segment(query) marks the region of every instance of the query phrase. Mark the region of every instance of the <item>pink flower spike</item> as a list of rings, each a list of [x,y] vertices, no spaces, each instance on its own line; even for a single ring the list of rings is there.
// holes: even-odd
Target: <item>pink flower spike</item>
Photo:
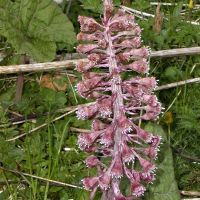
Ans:
[[[106,58],[105,55],[101,54],[93,53],[89,55],[88,56],[88,60],[97,64],[102,61],[102,60]]]
[[[132,200],[132,198],[126,197],[123,195],[121,193],[119,185],[119,181],[117,180],[113,180],[112,185],[114,193],[115,198],[113,199],[118,200],[130,200],[128,199]]]
[[[115,195],[115,200],[128,200],[133,198],[130,198],[126,197],[121,194],[120,194],[116,196]]]
[[[83,16],[79,16],[78,19],[79,22],[81,27],[80,28],[82,32],[87,32],[91,33],[102,29],[102,26],[98,23],[92,18]]]
[[[155,147],[151,146],[144,149],[144,154],[146,155],[151,159],[157,159],[158,149]]]
[[[111,173],[110,171],[112,178],[121,178],[123,175],[123,166],[121,158],[121,156],[117,155],[116,155],[111,165]]]
[[[82,181],[85,189],[87,190],[91,190],[95,188],[97,186],[98,182],[98,177],[86,177],[88,178],[84,178]]]
[[[157,82],[155,78],[156,77],[148,77],[140,79],[140,84],[147,88],[151,90],[156,88],[157,86]]]
[[[118,120],[118,127],[122,129],[122,133],[129,133],[133,131],[133,125],[131,121],[127,118],[123,112],[121,112],[119,117]]]
[[[161,140],[161,136],[152,136],[151,141],[152,142],[150,142],[152,147],[159,148],[159,147]]]
[[[105,99],[100,99],[97,101],[99,113],[102,118],[110,117],[110,116],[112,113],[112,102],[111,98],[103,98]]]
[[[98,41],[99,39],[103,39],[104,37],[103,38],[103,33],[100,31],[98,31],[92,34],[88,34],[80,32],[77,36],[77,40],[80,41]]]
[[[117,47],[126,48],[139,48],[141,44],[141,38],[139,37],[134,37],[136,38],[128,39],[123,41],[119,44],[115,44],[116,49]]]
[[[142,101],[150,106],[154,107],[157,106],[158,102],[158,100],[156,96],[157,95],[152,95],[146,94],[142,96]]]
[[[109,125],[111,126],[108,126],[102,134],[100,138],[100,143],[106,147],[108,147],[113,144],[113,140],[114,134],[115,129],[113,125]]]
[[[96,64],[90,61],[91,62],[83,62],[81,61],[77,63],[79,64],[76,65],[76,70],[80,72],[85,72],[90,69],[94,67],[95,65]]]
[[[85,162],[88,168],[92,168],[97,166],[99,163],[100,165],[100,163],[99,159],[95,156],[92,155],[88,157]]]
[[[132,168],[131,172],[133,176],[134,181],[139,183],[141,180],[141,176],[140,172],[137,171],[133,169]]]
[[[96,104],[92,104],[94,105],[86,106],[79,106],[77,112],[76,110],[77,118],[80,119],[84,120],[89,118],[92,117],[98,113],[98,108]]]
[[[157,152],[160,142],[160,136],[154,136],[146,131],[141,129],[138,124],[138,120],[142,119],[147,120],[156,119],[161,111],[161,106],[153,92],[157,85],[155,77],[147,77],[143,75],[149,73],[149,61],[150,49],[142,45],[141,36],[141,29],[136,22],[134,15],[130,14],[123,10],[116,11],[113,6],[113,0],[103,0],[103,15],[100,23],[89,17],[79,17],[81,33],[76,36],[80,44],[77,48],[77,52],[86,54],[88,61],[82,61],[78,63],[76,69],[82,73],[82,80],[77,86],[77,91],[82,97],[96,103],[86,106],[80,106],[77,112],[78,119],[90,119],[93,121],[90,133],[81,133],[78,138],[78,144],[80,148],[91,155],[86,160],[86,165],[90,168],[96,167],[95,173],[97,174],[93,179],[89,178],[84,181],[87,188],[92,190],[90,197],[91,199],[96,198],[95,194],[99,187],[103,194],[101,199],[124,200],[132,200],[144,194],[145,188],[145,183],[153,182],[155,166],[152,160],[157,157]],[[121,193],[121,188],[124,178],[130,180],[132,193],[129,197]],[[132,71],[135,72],[136,76],[124,76],[124,73]],[[137,158],[139,166],[133,164]],[[132,167],[128,165],[131,161],[133,163]],[[99,155],[100,159],[93,155]]]
[[[77,51],[79,53],[84,53],[85,54],[90,52],[98,48],[99,46],[95,44],[87,44],[89,45],[85,44],[80,44],[79,46],[78,44]]]
[[[99,176],[98,183],[101,189],[104,190],[108,190],[109,186],[110,188],[111,177],[109,171],[105,172],[101,175]]]
[[[135,157],[130,147],[128,147],[128,145],[124,143],[123,143],[121,148],[123,149],[121,151],[123,162],[127,163],[126,162],[129,164],[130,162],[134,162],[135,158]]]
[[[140,197],[140,196],[144,195],[144,193],[146,190],[146,188],[142,185],[140,183],[134,182],[134,184],[133,182],[131,186],[132,194],[136,197]]]
[[[117,20],[116,19],[114,23],[113,21],[110,27],[110,30],[114,32],[124,31],[128,31],[134,28],[135,26],[136,28],[136,25],[133,20],[128,20],[127,16],[126,18],[125,16],[126,20],[121,17],[121,19]]]
[[[98,119],[94,119],[92,123],[92,129],[93,131],[97,131],[105,129],[108,125],[104,123],[100,120]]]
[[[141,174],[141,178],[148,183],[153,183],[154,180],[155,182],[155,177],[154,173],[145,173],[145,172]]]
[[[128,37],[126,36],[131,37],[141,36],[140,35],[142,30],[141,29],[139,26],[136,26],[133,30],[127,31],[123,31],[119,33],[112,37],[112,40],[115,41],[117,39],[121,39],[123,37]]]
[[[146,142],[149,143],[147,142],[151,142],[152,138],[152,134],[151,134],[137,126],[134,126],[135,130],[136,130],[136,134],[142,139]]]
[[[140,164],[142,167],[144,171],[145,172],[149,172],[147,173],[155,171],[156,168],[155,165],[150,162],[149,161],[142,158],[138,156],[137,155],[138,161],[139,159]]]
[[[96,131],[96,132],[87,133],[83,133],[78,136],[78,142],[79,148],[83,150],[83,149],[87,149],[86,148],[91,146],[96,139],[98,138],[101,133],[100,131]]]
[[[126,65],[126,69],[127,68],[131,69],[139,73],[145,74],[149,72],[149,65],[147,61],[145,60],[147,59],[141,59],[143,60],[139,60],[132,63],[128,65]]]
[[[86,146],[84,150],[84,151],[88,153],[92,153],[96,152],[98,148],[97,148],[94,144],[90,146]]]
[[[85,79],[77,84],[77,91],[81,96],[86,97],[88,96],[92,89],[100,84],[100,81],[104,78],[101,76],[97,76],[89,79]]]
[[[150,54],[148,49],[146,48],[142,48],[138,49],[134,49],[127,52],[121,53],[118,55],[119,61],[124,62],[129,62],[131,60],[139,60],[144,58],[144,59],[148,58]]]

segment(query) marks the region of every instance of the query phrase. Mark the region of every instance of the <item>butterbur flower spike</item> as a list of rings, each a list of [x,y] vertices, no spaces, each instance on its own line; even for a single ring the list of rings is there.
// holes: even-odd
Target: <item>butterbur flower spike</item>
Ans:
[[[150,48],[142,46],[141,35],[141,29],[135,21],[134,15],[128,14],[123,10],[116,11],[113,7],[112,0],[103,0],[104,14],[100,23],[89,17],[79,16],[80,28],[81,32],[78,34],[77,39],[80,43],[77,48],[77,52],[87,54],[88,60],[77,64],[76,68],[82,75],[82,80],[77,86],[77,91],[83,98],[87,99],[96,100],[96,102],[88,106],[80,106],[76,112],[78,119],[85,120],[89,119],[92,120],[91,132],[80,134],[78,138],[78,144],[81,150],[91,154],[85,161],[88,168],[97,168],[95,177],[88,177],[83,180],[83,184],[85,188],[92,191],[92,197],[98,187],[103,193],[101,200],[132,200],[144,195],[146,188],[146,184],[151,183],[155,180],[155,171],[156,167],[154,161],[157,157],[161,138],[140,128],[138,125],[139,120],[156,120],[161,111],[161,105],[153,92],[157,85],[157,80],[153,77],[147,77],[149,70],[149,62]],[[126,197],[121,189],[121,181],[125,179],[129,180],[131,195]],[[122,73],[133,71],[137,76],[122,79]],[[137,169],[132,169],[135,163],[138,165]]]

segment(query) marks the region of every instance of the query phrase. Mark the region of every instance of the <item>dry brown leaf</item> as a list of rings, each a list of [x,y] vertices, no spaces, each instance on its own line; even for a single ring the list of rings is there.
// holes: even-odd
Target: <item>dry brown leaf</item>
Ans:
[[[42,87],[43,87],[51,89],[57,91],[64,91],[64,92],[66,91],[68,86],[67,82],[63,82],[61,83],[62,78],[63,80],[63,76],[59,75],[56,75],[47,74],[43,75],[40,81],[41,88]]]
[[[160,33],[161,29],[162,31],[163,17],[163,13],[160,12],[161,3],[160,5],[159,3],[156,9],[156,12],[154,22],[153,30],[158,33]]]

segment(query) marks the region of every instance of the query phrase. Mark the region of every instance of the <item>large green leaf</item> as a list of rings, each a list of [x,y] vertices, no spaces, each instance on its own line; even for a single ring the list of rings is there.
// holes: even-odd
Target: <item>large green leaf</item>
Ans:
[[[149,123],[145,128],[145,130],[147,130],[158,135],[162,136],[162,140],[163,144],[161,146],[161,150],[159,153],[159,157],[157,163],[157,167],[158,167],[156,175],[156,180],[153,185],[151,185],[145,195],[144,199],[147,200],[180,200],[180,196],[179,192],[175,178],[174,173],[173,161],[172,152],[170,147],[167,141],[167,138],[165,133],[161,126],[155,124]]]
[[[26,53],[34,59],[38,61],[48,61],[53,59],[55,55],[56,49],[56,43],[67,43],[68,45],[72,45],[76,42],[73,26],[67,17],[63,14],[61,9],[51,0],[16,0],[14,3],[10,0],[0,0],[0,34],[7,38],[8,42],[15,48],[18,53],[22,54]]]

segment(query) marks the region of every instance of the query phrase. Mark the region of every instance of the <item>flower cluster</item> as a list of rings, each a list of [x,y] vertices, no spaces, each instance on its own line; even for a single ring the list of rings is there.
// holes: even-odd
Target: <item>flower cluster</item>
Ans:
[[[154,175],[156,167],[153,162],[157,157],[157,153],[159,149],[160,137],[152,134],[144,130],[137,125],[139,120],[156,120],[161,110],[161,106],[156,96],[152,94],[157,84],[154,77],[145,77],[149,70],[149,65],[148,60],[150,52],[148,48],[141,46],[141,28],[135,23],[134,16],[126,13],[122,10],[114,11],[111,0],[104,0],[104,16],[101,23],[100,23],[89,17],[80,16],[79,19],[81,32],[78,34],[77,38],[80,43],[77,48],[77,51],[88,55],[88,61],[78,63],[76,69],[83,74],[82,80],[77,86],[77,90],[80,95],[87,99],[97,99],[94,104],[87,106],[80,106],[77,112],[78,119],[93,119],[91,132],[80,134],[78,138],[78,144],[81,150],[91,153],[96,153],[96,156],[92,155],[87,158],[86,165],[90,168],[97,168],[97,175],[94,177],[88,177],[83,180],[84,187],[90,191],[93,196],[98,187],[102,190],[104,199],[114,200],[132,200],[144,194],[146,183],[152,183],[155,179]],[[120,190],[120,183],[123,178],[129,179],[131,193],[129,197],[125,197]],[[132,71],[131,75],[135,73],[135,77],[129,75],[122,79],[124,72]],[[101,159],[97,156],[101,155]]]

